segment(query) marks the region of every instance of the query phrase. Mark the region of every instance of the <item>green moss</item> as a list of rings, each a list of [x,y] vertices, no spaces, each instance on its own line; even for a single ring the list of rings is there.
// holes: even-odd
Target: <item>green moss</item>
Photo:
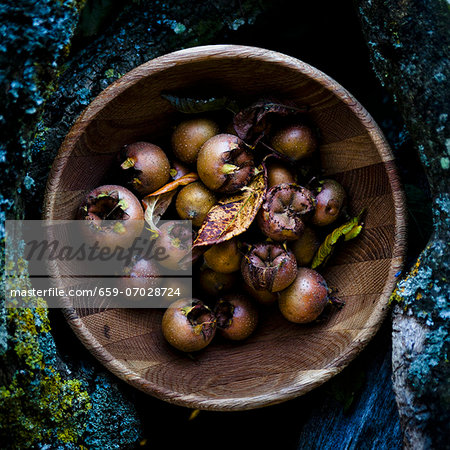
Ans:
[[[56,351],[50,333],[50,325],[46,307],[18,308],[3,309],[5,324],[8,334],[6,350],[3,355],[2,364],[5,369],[3,384],[0,388],[0,417],[2,442],[15,448],[27,448],[41,442],[50,442],[63,444],[76,443],[81,439],[85,430],[87,415],[92,406],[89,395],[82,381],[72,378],[65,379],[54,366],[49,349]],[[22,258],[18,258],[16,263],[9,261],[7,266],[11,275],[16,275],[21,288],[31,288],[31,284],[26,277],[27,269],[26,263]],[[27,298],[23,300],[35,305],[43,304],[43,300],[39,298]],[[17,366],[20,370],[13,370]]]
[[[126,444],[137,441],[140,435],[139,426],[135,411],[123,397],[116,386],[111,386],[108,375],[88,373],[84,370],[70,371],[58,355],[53,338],[47,309],[42,298],[26,297],[21,300],[37,307],[29,308],[0,308],[0,314],[4,325],[5,343],[2,355],[2,364],[0,394],[0,440],[3,444],[2,448],[28,448],[34,446],[50,445],[52,447],[77,448],[88,443],[89,448],[107,449],[106,441],[115,442],[115,448],[121,448]],[[27,274],[27,262],[19,256],[22,249],[18,245],[17,254],[5,263],[8,274],[14,277],[16,285],[8,284],[12,288],[28,289],[32,287]],[[114,420],[115,415],[121,416],[121,423],[112,433],[110,427]]]

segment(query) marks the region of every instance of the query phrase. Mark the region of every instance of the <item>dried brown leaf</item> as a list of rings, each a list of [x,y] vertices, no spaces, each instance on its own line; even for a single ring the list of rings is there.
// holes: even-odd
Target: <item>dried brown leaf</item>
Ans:
[[[152,193],[147,195],[143,200],[144,201],[152,197],[167,193],[176,190],[178,187],[187,185],[195,181],[199,178],[196,172],[191,172],[173,181],[168,183],[156,191]]]
[[[250,184],[238,193],[221,199],[216,205],[212,207],[198,233],[196,240],[194,241],[193,248],[211,245],[226,241],[246,231],[253,221],[263,201],[265,193],[267,189],[267,180],[265,168],[262,164],[258,169],[258,173],[254,177]]]
[[[279,116],[279,117],[304,113],[307,111],[307,107],[301,107],[293,105],[280,103],[276,101],[260,100],[237,113],[234,118],[233,123],[237,135],[249,145],[255,146],[258,142],[270,130],[270,125],[269,116]]]

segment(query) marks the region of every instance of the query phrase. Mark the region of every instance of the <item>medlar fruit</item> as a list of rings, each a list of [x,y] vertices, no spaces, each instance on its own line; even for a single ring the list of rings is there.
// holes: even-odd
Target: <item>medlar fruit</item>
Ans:
[[[275,303],[278,299],[278,293],[273,293],[267,290],[257,290],[252,287],[246,283],[243,283],[243,287],[248,294],[258,303],[264,305],[269,305]]]
[[[198,181],[189,184],[181,189],[177,196],[176,203],[176,210],[181,219],[187,219],[192,220],[192,224],[197,227],[201,226],[208,212],[217,201],[215,195],[200,182]]]
[[[207,267],[202,267],[200,271],[199,278],[199,285],[202,291],[207,295],[214,299],[221,295],[225,292],[232,290],[235,286],[237,282],[237,277],[236,272],[230,273],[222,273],[216,272],[211,269]]]
[[[153,144],[145,142],[138,142],[128,145],[126,145],[120,153],[120,166],[124,173],[128,183],[132,186],[135,191],[142,195],[145,195],[155,191],[168,182],[170,177],[170,163],[164,151],[159,147]]]
[[[227,339],[236,341],[245,339],[251,335],[257,326],[258,318],[258,312],[252,301],[243,295],[237,294],[228,294],[220,299],[217,304],[214,311],[217,319],[217,326],[220,334]]]
[[[241,269],[244,280],[247,284],[256,290],[267,290],[270,292],[277,292],[283,290],[293,282],[297,274],[297,264],[293,253],[279,244],[267,243],[261,243],[253,246],[247,254],[242,258]]]
[[[123,291],[127,288],[132,288],[130,289],[138,288],[138,289],[142,288],[146,289],[159,287],[162,279],[160,278],[161,274],[161,270],[156,262],[152,259],[140,258],[129,267],[125,267],[125,276],[118,279],[119,289]],[[142,297],[127,296],[127,299],[139,299]]]
[[[292,171],[279,161],[271,161],[266,164],[267,171],[268,189],[276,185],[284,183],[296,183],[296,178]]]
[[[316,197],[317,202],[315,211],[310,222],[314,225],[319,226],[325,226],[331,224],[338,218],[346,199],[346,194],[344,189],[337,181],[329,179],[321,181],[321,186],[318,191],[319,191]]]
[[[141,233],[144,226],[144,212],[140,202],[129,190],[124,187],[117,185],[104,185],[97,188],[88,193],[84,201],[78,211],[77,218],[86,221],[87,225],[83,232],[89,241],[95,243],[97,240],[101,246],[113,248],[117,246],[128,248]]]
[[[162,320],[162,331],[165,338],[172,346],[183,352],[191,352],[198,351],[206,347],[212,340],[216,332],[216,320],[214,315],[211,310],[198,299],[180,299],[171,304],[164,314]]]
[[[299,268],[297,276],[294,282],[286,289],[279,294],[279,307],[282,314],[287,320],[296,323],[308,323],[314,321],[323,311],[329,300],[328,295],[328,288],[324,278],[317,272],[308,268]]]
[[[214,121],[204,118],[195,118],[181,122],[175,129],[171,139],[173,151],[177,158],[186,163],[191,164],[197,160],[198,153],[202,145],[210,138],[219,133],[219,127]]]
[[[188,167],[182,163],[176,160],[172,160],[172,166],[170,170],[170,175],[173,180],[176,180],[189,173],[190,171]]]
[[[267,236],[275,241],[294,240],[300,237],[304,230],[304,221],[314,209],[315,201],[313,194],[305,188],[292,183],[283,183],[273,187],[267,192],[265,200],[260,209],[257,216],[257,222],[262,232]]]
[[[236,192],[240,189],[248,184],[254,173],[254,166],[253,155],[246,147],[245,143],[239,137],[229,134],[219,134],[214,136],[204,143],[199,152],[197,162],[197,172],[202,182],[210,189],[217,192],[230,194]]]
[[[184,257],[192,250],[192,230],[184,224],[177,221],[167,221],[159,227],[160,233],[157,239],[156,244],[157,246],[165,249],[165,254],[158,259],[158,263],[162,266],[170,270],[183,270],[183,267],[179,264]]]
[[[294,161],[297,161],[310,156],[313,154],[317,147],[317,139],[312,129],[307,125],[300,123],[294,124],[285,124],[277,129],[270,139],[270,144],[276,151]]]
[[[300,238],[292,242],[291,248],[294,254],[297,261],[298,266],[309,266],[312,261],[314,256],[321,244],[316,232],[312,227],[306,226],[303,233]]]
[[[204,253],[204,258],[207,265],[216,272],[225,273],[229,273],[237,271],[240,269],[241,261],[242,256],[239,249],[237,239],[234,238],[227,241],[214,245]]]

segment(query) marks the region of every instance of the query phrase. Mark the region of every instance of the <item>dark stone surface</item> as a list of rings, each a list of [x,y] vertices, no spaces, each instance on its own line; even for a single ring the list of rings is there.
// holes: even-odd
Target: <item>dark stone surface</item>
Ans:
[[[450,398],[449,394],[450,368],[448,361],[450,342],[449,326],[450,310],[450,125],[448,110],[450,103],[450,13],[446,2],[438,0],[426,2],[415,0],[405,2],[396,0],[384,1],[362,1],[359,10],[375,71],[383,84],[391,93],[397,104],[425,170],[431,189],[433,213],[433,235],[406,278],[400,282],[393,298],[400,304],[394,309],[393,326],[393,353],[394,385],[407,448],[450,448]]]
[[[1,101],[0,124],[0,168],[2,175],[0,183],[1,189],[0,199],[2,226],[6,213],[10,217],[22,217],[23,210],[21,197],[34,187],[34,181],[27,171],[32,157],[30,149],[30,145],[33,140],[36,124],[42,113],[46,100],[55,87],[54,83],[59,75],[62,58],[68,53],[69,45],[79,16],[79,2],[72,0],[57,2],[46,0],[39,2],[8,0],[0,4],[0,33],[2,37],[0,47],[0,83]],[[3,238],[3,230],[0,234]]]
[[[391,387],[391,347],[387,323],[379,336],[372,342],[359,358],[354,361],[351,366],[330,383],[318,397],[308,415],[308,421],[302,429],[298,449],[314,449],[329,450],[341,448],[350,449],[388,449],[392,450],[402,448],[402,437],[395,399]]]

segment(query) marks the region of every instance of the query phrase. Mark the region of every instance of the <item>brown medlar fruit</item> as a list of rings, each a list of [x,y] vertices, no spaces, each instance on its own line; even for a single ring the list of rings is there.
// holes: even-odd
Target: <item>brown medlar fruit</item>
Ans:
[[[253,333],[257,325],[258,319],[258,312],[252,301],[243,295],[239,294],[228,294],[219,300],[214,310],[217,320],[217,325],[219,332],[224,338],[236,341],[245,339]]]
[[[77,218],[86,221],[86,227],[83,232],[89,241],[94,243],[98,241],[100,246],[113,248],[117,246],[128,248],[141,233],[144,226],[144,212],[140,202],[129,190],[122,186],[116,185],[104,185],[97,188],[88,193],[84,201],[78,211]]]
[[[253,246],[246,255],[242,258],[241,269],[244,280],[248,285],[257,290],[266,290],[270,292],[277,292],[283,290],[293,282],[297,274],[297,264],[293,253],[289,250],[285,249],[282,245],[273,243],[260,243]]]
[[[191,164],[197,160],[198,153],[202,145],[210,138],[219,133],[219,127],[214,121],[204,118],[195,118],[181,122],[175,129],[171,139],[173,151],[177,158],[186,163]]]
[[[314,321],[323,311],[329,300],[328,295],[328,288],[324,278],[317,272],[308,268],[299,268],[297,276],[294,282],[286,289],[279,294],[279,307],[281,312],[286,319],[295,323],[308,323]]]
[[[237,271],[240,269],[241,260],[242,256],[240,252],[237,239],[234,238],[227,241],[214,245],[204,253],[204,258],[207,265],[216,272],[225,273],[229,273]]]
[[[278,293],[273,293],[267,290],[257,290],[250,286],[244,282],[243,285],[244,290],[258,303],[264,305],[269,305],[275,303],[278,299]]]
[[[202,182],[211,190],[228,194],[236,192],[240,189],[248,184],[255,171],[253,156],[241,139],[236,136],[229,134],[220,134],[214,136],[204,143],[199,152],[197,162],[197,172]]]
[[[183,270],[183,266],[180,263],[182,259],[188,255],[192,248],[192,231],[190,227],[178,221],[168,221],[161,225],[159,228],[160,233],[155,244],[159,247],[165,249],[164,255],[163,255],[158,259],[158,263],[162,266],[170,270]]]
[[[276,151],[294,161],[296,161],[311,156],[317,148],[317,139],[312,129],[307,125],[300,123],[294,124],[285,124],[278,128],[271,137],[270,144]]]
[[[284,164],[278,161],[271,161],[266,164],[267,171],[268,189],[276,185],[284,183],[296,183],[296,178],[292,171]]]
[[[180,299],[171,304],[164,314],[162,320],[162,331],[165,338],[172,346],[183,352],[191,352],[198,351],[206,347],[212,340],[216,332],[216,320],[212,311],[198,299]]]
[[[197,227],[201,226],[209,211],[215,204],[217,200],[214,194],[201,182],[197,181],[189,184],[181,189],[177,196],[176,203],[176,209],[178,214],[181,219],[187,219],[192,220],[192,224]]]
[[[125,276],[118,279],[118,288],[123,291],[127,288],[137,288],[139,289],[158,288],[161,282],[161,270],[157,263],[152,259],[140,258],[129,266],[125,268]],[[130,295],[132,296],[127,296],[127,299],[138,299],[142,297]]]
[[[273,187],[267,192],[265,200],[260,209],[257,216],[257,222],[262,232],[267,236],[275,241],[294,240],[300,237],[304,230],[305,225],[304,221],[314,209],[315,201],[313,194],[307,189],[292,183],[283,183]]]
[[[214,299],[226,292],[228,292],[234,288],[238,280],[236,272],[230,273],[222,273],[216,272],[211,269],[207,267],[202,267],[200,271],[199,278],[199,285],[202,291],[207,295]]]
[[[297,261],[298,266],[309,266],[321,243],[316,232],[312,227],[306,226],[303,233],[300,238],[292,242],[291,247]]]
[[[329,179],[321,181],[321,185],[316,196],[316,202],[317,200],[316,208],[312,217],[311,222],[313,225],[320,226],[325,226],[334,222],[339,216],[346,199],[346,194],[344,189],[337,181]]]
[[[167,183],[170,177],[170,164],[168,158],[161,148],[153,144],[145,142],[137,142],[126,146],[120,152],[119,162],[127,181],[133,188],[137,192],[142,195],[146,195],[155,191]]]

